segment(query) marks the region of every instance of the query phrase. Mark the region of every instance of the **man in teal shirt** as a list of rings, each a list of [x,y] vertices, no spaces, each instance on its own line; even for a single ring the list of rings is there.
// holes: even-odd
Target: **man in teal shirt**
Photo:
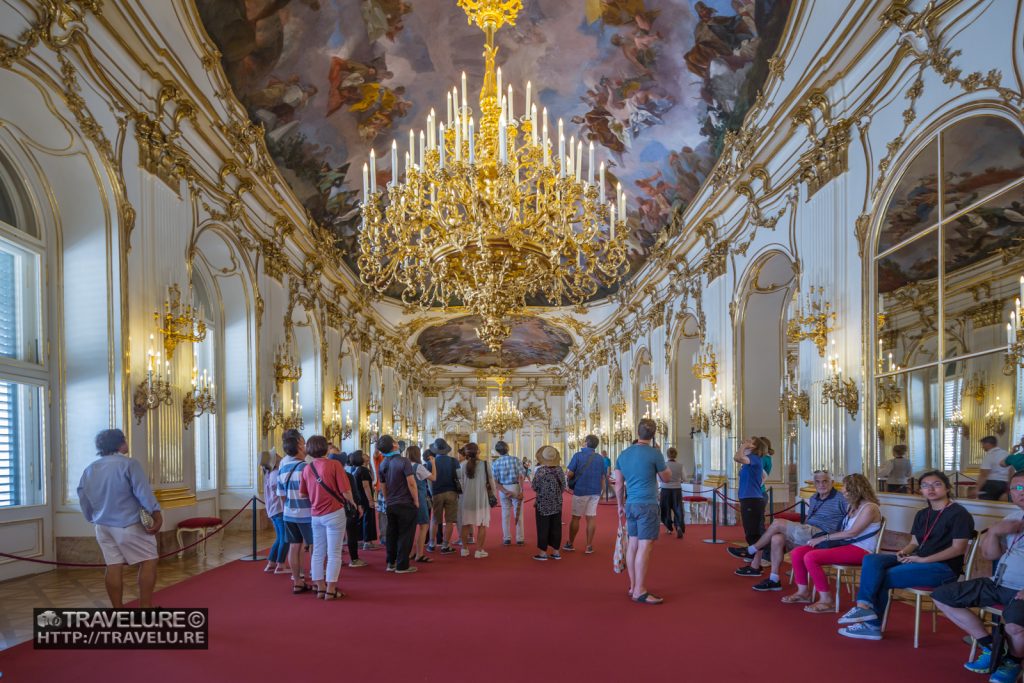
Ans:
[[[649,565],[652,543],[658,538],[660,519],[657,486],[657,477],[669,482],[671,476],[661,452],[651,445],[657,430],[654,420],[643,418],[637,426],[638,441],[619,455],[616,462],[615,492],[620,523],[626,523],[628,538],[626,563],[631,585],[630,593],[633,600],[642,604],[661,604],[663,599],[648,592],[645,586],[645,580]],[[624,494],[628,494],[628,502],[624,501]]]

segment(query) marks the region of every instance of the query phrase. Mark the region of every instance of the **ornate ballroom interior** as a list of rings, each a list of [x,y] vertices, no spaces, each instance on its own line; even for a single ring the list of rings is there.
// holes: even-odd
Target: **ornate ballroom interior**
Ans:
[[[498,437],[484,422],[491,409],[515,413],[504,438],[519,457],[553,444],[567,460],[593,432],[612,459],[634,439],[638,418],[655,417],[661,447],[677,447],[688,478],[736,486],[733,453],[746,435],[764,434],[779,453],[767,484],[779,505],[806,494],[812,471],[863,472],[874,484],[894,445],[905,444],[915,472],[933,468],[976,478],[987,433],[1009,450],[1024,432],[1024,343],[1019,314],[1024,288],[1024,82],[1021,2],[754,0],[523,0],[521,12],[482,1],[470,21],[456,0],[5,0],[0,3],[0,460],[0,550],[27,558],[93,562],[100,554],[75,495],[98,429],[123,428],[165,511],[167,530],[183,518],[240,514],[262,489],[258,461],[289,426],[330,437],[344,450],[367,449],[383,433],[417,444],[478,442],[486,454]],[[890,530],[907,533],[916,504],[908,494],[880,493]],[[46,572],[50,566],[0,558],[0,580]],[[1002,518],[1006,503],[970,499],[961,501],[978,518]]]

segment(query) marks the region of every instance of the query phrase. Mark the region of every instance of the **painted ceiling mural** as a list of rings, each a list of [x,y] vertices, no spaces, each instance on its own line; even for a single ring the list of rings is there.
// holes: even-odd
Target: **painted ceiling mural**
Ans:
[[[509,322],[512,330],[511,335],[504,341],[500,356],[492,352],[477,336],[475,328],[481,324],[479,316],[461,316],[443,324],[430,327],[421,332],[416,342],[426,361],[439,365],[462,365],[476,368],[497,367],[521,367],[534,364],[541,365],[557,364],[566,358],[572,346],[572,338],[568,332],[540,318],[521,316],[511,318]]]
[[[726,130],[737,129],[767,77],[767,60],[774,52],[788,16],[791,0],[526,0],[516,25],[497,32],[498,64],[519,98],[527,80],[532,80],[536,102],[566,122],[566,135],[594,141],[610,165],[609,184],[620,181],[630,198],[630,265],[633,273],[646,261],[660,231],[693,199],[717,159]],[[235,92],[255,122],[264,124],[267,145],[286,181],[317,222],[335,231],[346,262],[355,270],[362,165],[372,148],[386,158],[392,139],[407,140],[410,129],[420,129],[430,109],[443,110],[446,93],[466,70],[471,88],[478,93],[482,77],[482,32],[469,24],[454,0],[196,0],[205,28],[223,53],[222,63]],[[389,180],[390,169],[382,168],[379,183]]]

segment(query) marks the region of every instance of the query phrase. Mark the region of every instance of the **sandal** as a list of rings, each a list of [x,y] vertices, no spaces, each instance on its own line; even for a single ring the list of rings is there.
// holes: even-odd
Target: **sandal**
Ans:
[[[346,594],[340,591],[336,590],[332,592],[328,592],[324,591],[322,594],[324,601],[329,601],[346,597]]]
[[[414,558],[414,561],[421,563],[431,563],[432,559],[425,555],[423,555],[416,558]]]
[[[831,613],[835,612],[835,605],[831,603],[816,602],[816,603],[808,605],[803,608],[805,612],[818,614],[823,613]]]
[[[806,596],[798,594],[792,594],[782,598],[780,602],[787,604],[810,604],[811,600],[809,596]]]
[[[292,588],[292,593],[297,595],[302,593],[309,592],[314,588],[306,583],[300,585],[294,584]]]
[[[637,603],[649,605],[655,605],[663,603],[663,599],[659,597],[646,592],[641,595],[632,599]]]

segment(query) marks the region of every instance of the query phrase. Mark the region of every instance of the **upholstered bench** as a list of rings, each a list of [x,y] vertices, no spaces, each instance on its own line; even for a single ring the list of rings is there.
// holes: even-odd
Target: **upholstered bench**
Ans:
[[[710,514],[709,509],[709,498],[699,495],[688,495],[682,497],[682,501],[690,513],[690,524],[700,524],[702,519],[708,521]]]
[[[182,557],[184,549],[183,533],[195,533],[197,539],[203,539],[201,554],[206,556],[206,536],[224,523],[220,517],[197,517],[183,520],[177,524],[176,533],[177,540],[179,547],[178,558]]]

